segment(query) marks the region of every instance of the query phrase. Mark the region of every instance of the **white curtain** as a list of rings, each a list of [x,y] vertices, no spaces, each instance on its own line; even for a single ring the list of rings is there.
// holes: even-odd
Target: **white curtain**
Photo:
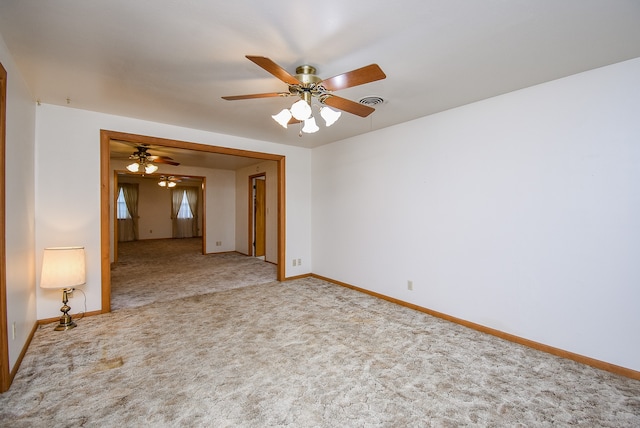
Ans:
[[[122,219],[118,219],[118,241],[133,241],[138,239],[138,185],[133,183],[123,183],[118,185],[118,195],[120,194],[120,190],[122,190],[125,203],[130,217]]]
[[[199,188],[195,187],[185,187],[186,196],[192,215],[192,236],[199,236],[198,229],[198,219],[199,197]]]

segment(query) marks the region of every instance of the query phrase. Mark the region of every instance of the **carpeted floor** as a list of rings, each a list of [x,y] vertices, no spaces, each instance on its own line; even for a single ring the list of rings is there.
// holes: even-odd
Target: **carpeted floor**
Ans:
[[[47,325],[38,330],[10,391],[0,396],[0,425],[15,427],[75,426],[100,427],[259,427],[280,426],[303,427],[374,427],[543,426],[640,427],[640,382],[604,372],[495,338],[376,298],[315,279],[309,278],[282,283],[272,282],[147,304],[80,320],[77,328],[60,334]]]
[[[191,296],[226,290],[246,286],[276,281],[276,266],[256,258],[244,256],[236,252],[202,255],[202,238],[189,238],[187,239],[166,239],[123,242],[118,243],[118,262],[113,266],[111,274],[112,284],[112,310],[141,306],[158,301],[169,301]]]

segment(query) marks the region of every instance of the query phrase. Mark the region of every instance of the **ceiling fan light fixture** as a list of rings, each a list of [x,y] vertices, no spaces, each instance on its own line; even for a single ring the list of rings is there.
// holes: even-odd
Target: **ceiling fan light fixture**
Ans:
[[[304,120],[304,125],[302,129],[302,132],[309,133],[314,133],[316,132],[320,129],[317,125],[314,117],[307,118],[309,119]]]
[[[329,107],[325,106],[321,108],[320,113],[322,117],[325,121],[327,127],[328,127],[335,123],[340,117],[342,113],[338,111],[332,109]]]
[[[161,176],[159,181],[158,184],[160,187],[167,188],[171,188],[175,187],[180,180],[173,176],[167,176],[169,177],[162,175],[164,176]]]
[[[301,98],[293,104],[289,110],[283,110],[272,118],[286,129],[290,123],[304,121],[304,125],[299,134],[316,132],[319,130],[315,121],[312,117],[312,105],[318,107],[311,102],[315,99],[322,105],[330,99],[329,105],[341,111],[325,108],[319,111],[325,122],[327,127],[336,122],[343,111],[363,118],[369,116],[375,109],[365,104],[355,102],[348,99],[333,95],[333,91],[345,89],[387,78],[385,74],[377,64],[372,64],[334,76],[328,79],[322,79],[316,75],[315,67],[308,65],[302,65],[296,68],[296,76],[292,75],[283,68],[267,57],[246,55],[246,58],[288,85],[289,92],[276,92],[231,96],[223,96],[222,98],[230,101],[263,98],[297,96]]]
[[[306,101],[301,99],[293,104],[290,110],[293,117],[298,120],[305,120],[309,118],[312,114],[312,110],[310,106]]]
[[[139,163],[135,162],[130,164],[125,168],[129,171],[132,172],[134,172],[132,173],[138,172],[139,168]]]
[[[289,122],[292,116],[292,113],[287,109],[283,109],[281,112],[276,115],[272,115],[272,118],[279,124],[286,129]]]
[[[158,166],[150,163],[145,165],[145,173],[150,174],[151,174],[158,170]]]

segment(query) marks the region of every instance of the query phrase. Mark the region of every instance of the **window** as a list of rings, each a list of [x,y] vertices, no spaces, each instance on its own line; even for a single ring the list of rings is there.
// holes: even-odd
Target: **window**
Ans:
[[[130,219],[131,217],[124,198],[124,193],[122,188],[120,188],[117,201],[117,219]]]
[[[178,212],[177,218],[180,219],[191,219],[193,218],[193,214],[189,206],[186,195],[186,192],[183,192],[182,199],[179,211]]]

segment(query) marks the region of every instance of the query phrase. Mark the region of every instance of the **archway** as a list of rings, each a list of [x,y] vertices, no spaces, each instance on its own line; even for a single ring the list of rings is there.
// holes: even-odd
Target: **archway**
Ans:
[[[278,230],[277,235],[277,281],[283,281],[285,277],[285,156],[195,143],[105,130],[101,130],[100,152],[101,162],[101,191],[100,195],[101,205],[101,268],[102,302],[101,313],[111,312],[110,243],[110,216],[112,208],[112,202],[110,198],[110,140],[126,141],[136,144],[148,144],[209,153],[213,153],[250,158],[258,160],[266,160],[275,161],[277,165],[277,204],[278,208],[277,219]]]

